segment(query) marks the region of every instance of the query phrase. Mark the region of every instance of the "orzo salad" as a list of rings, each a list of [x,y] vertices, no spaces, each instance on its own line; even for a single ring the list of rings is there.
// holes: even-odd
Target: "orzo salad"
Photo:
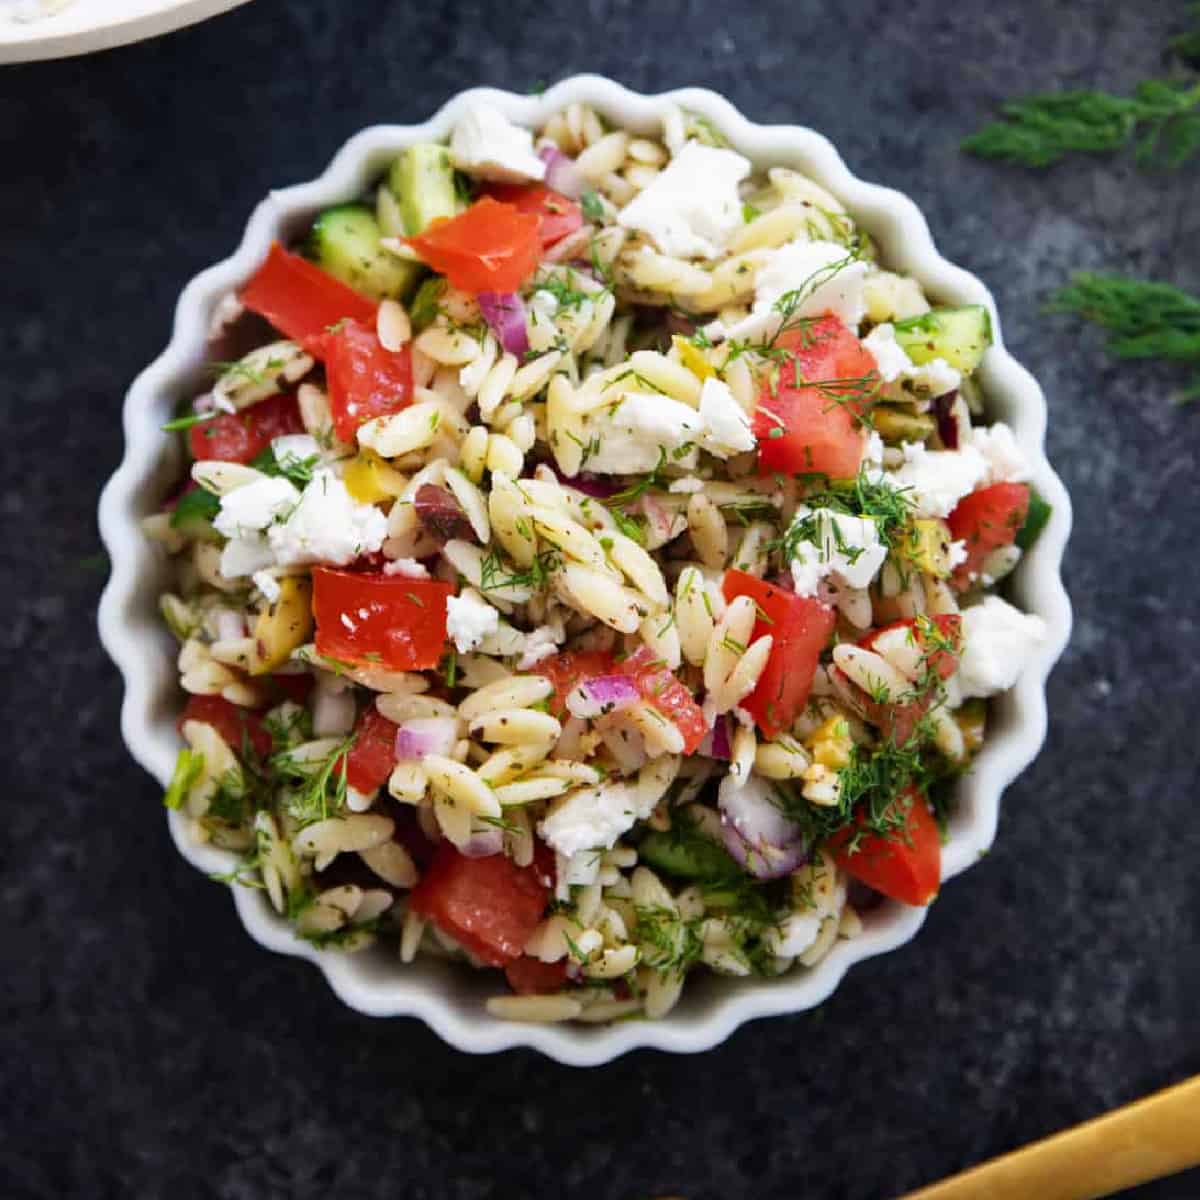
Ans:
[[[938,893],[942,836],[955,785],[986,737],[987,698],[1012,686],[1045,630],[994,592],[1050,515],[1010,428],[990,422],[975,372],[991,339],[984,307],[932,308],[917,281],[889,271],[839,200],[793,169],[749,162],[704,119],[675,108],[654,136],[617,128],[578,104],[531,132],[480,104],[464,113],[446,144],[409,145],[366,196],[317,214],[303,242],[277,246],[213,317],[213,384],[170,421],[192,459],[188,483],[145,527],[173,556],[175,584],[160,606],[180,645],[182,749],[165,799],[198,839],[234,852],[230,884],[258,888],[302,937],[334,953],[383,946],[397,966],[430,954],[494,973],[493,1015],[512,1019],[602,1021],[667,1014],[692,970],[770,977],[813,967],[881,901],[926,906]]]

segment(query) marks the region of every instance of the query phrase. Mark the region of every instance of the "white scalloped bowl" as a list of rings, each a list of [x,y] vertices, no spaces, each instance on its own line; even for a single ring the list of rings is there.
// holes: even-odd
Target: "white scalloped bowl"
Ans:
[[[140,534],[139,519],[150,512],[182,470],[178,448],[159,429],[178,398],[201,383],[206,332],[216,302],[247,279],[274,240],[298,237],[318,209],[358,196],[400,150],[416,140],[445,139],[467,104],[484,99],[518,122],[533,127],[570,102],[587,102],[618,124],[641,131],[655,131],[668,102],[702,113],[758,166],[787,165],[810,176],[838,197],[876,241],[885,263],[918,279],[936,303],[987,305],[996,337],[979,371],[993,417],[1008,422],[1034,465],[1034,483],[1054,509],[1048,528],[1014,574],[1009,588],[1017,605],[1044,618],[1050,633],[1013,689],[995,702],[987,741],[971,772],[963,779],[942,862],[943,881],[971,867],[994,840],[1002,791],[1036,756],[1046,731],[1045,679],[1070,636],[1071,612],[1059,569],[1071,521],[1068,494],[1044,456],[1045,402],[1036,380],[1005,351],[993,300],[983,283],[938,255],[922,214],[906,195],[856,179],[827,140],[806,127],[753,125],[717,94],[697,88],[644,97],[601,77],[578,75],[535,97],[482,88],[459,94],[423,126],[374,126],[351,138],[317,180],[273,192],[255,209],[236,253],[192,279],[179,298],[170,345],[135,381],[124,403],[126,455],[100,498],[99,523],[113,569],[99,608],[100,638],[125,679],[122,733],[133,756],[165,787],[179,747],[173,722],[180,705],[172,642],[159,620],[155,599],[168,580],[164,557]],[[527,1045],[572,1066],[600,1064],[641,1045],[681,1053],[714,1047],[747,1019],[811,1009],[829,996],[852,964],[908,942],[923,922],[925,910],[887,903],[866,916],[861,937],[839,942],[818,966],[768,981],[694,977],[678,1007],[663,1020],[620,1023],[612,1027],[536,1026],[501,1022],[487,1015],[483,999],[497,991],[496,976],[430,960],[403,967],[383,950],[350,955],[320,952],[294,935],[255,889],[233,888],[235,905],[250,936],[269,949],[314,961],[345,1004],[373,1016],[418,1016],[455,1048],[479,1054]],[[181,854],[202,872],[228,871],[231,854],[189,842],[180,815],[170,813],[170,829]]]

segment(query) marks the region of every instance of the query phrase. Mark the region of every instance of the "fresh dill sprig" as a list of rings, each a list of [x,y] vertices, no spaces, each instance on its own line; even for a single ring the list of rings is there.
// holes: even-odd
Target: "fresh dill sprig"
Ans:
[[[1200,299],[1169,284],[1110,274],[1079,273],[1070,284],[1053,293],[1046,307],[1048,312],[1076,314],[1099,325],[1109,333],[1105,348],[1119,359],[1160,359],[1172,362],[1200,364]],[[1200,398],[1200,374],[1175,398],[1181,403]]]
[[[881,544],[891,549],[912,516],[913,504],[906,489],[897,488],[882,478],[873,478],[863,465],[853,481],[831,481],[825,476],[814,477],[819,489],[804,496],[803,501],[813,512],[793,520],[780,539],[778,545],[785,559],[794,558],[799,542],[806,541],[820,546],[823,535],[840,541],[840,533],[835,522],[826,522],[820,518],[820,510],[828,509],[838,513],[874,520]]]
[[[642,961],[659,972],[683,976],[703,952],[703,942],[699,932],[700,918],[686,922],[675,912],[664,906],[640,906],[636,908],[637,919],[634,935],[640,945]]]
[[[322,759],[311,761],[297,758],[292,750],[287,750],[273,754],[267,764],[278,778],[301,785],[287,797],[286,806],[289,813],[299,824],[307,824],[326,819],[331,811],[340,811],[344,805],[347,785],[346,771],[344,765],[346,756],[356,740],[356,734],[352,733]]]
[[[962,149],[979,156],[1031,167],[1049,166],[1071,153],[1113,153],[1133,143],[1137,161],[1143,166],[1158,162],[1174,169],[1200,150],[1200,85],[1148,79],[1139,85],[1131,98],[1093,88],[1033,95],[1008,102],[1001,106],[1002,120],[992,122],[962,142]]]
[[[1200,68],[1200,26],[1176,36],[1168,42],[1168,49],[1185,63],[1193,67]],[[1194,3],[1188,6],[1191,18],[1196,21],[1200,21],[1200,4]]]

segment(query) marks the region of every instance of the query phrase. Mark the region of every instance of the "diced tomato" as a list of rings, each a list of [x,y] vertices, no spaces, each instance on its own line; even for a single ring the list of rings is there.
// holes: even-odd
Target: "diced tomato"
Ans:
[[[683,754],[692,754],[705,736],[708,728],[701,709],[686,686],[646,646],[641,646],[631,655],[616,666],[616,670],[632,676],[646,702],[678,728],[684,740]]]
[[[511,989],[519,995],[555,993],[563,988],[567,977],[567,959],[552,963],[547,963],[528,955],[524,955],[505,965],[505,975]]]
[[[395,762],[395,738],[398,726],[380,714],[373,704],[362,709],[354,728],[355,741],[345,757],[345,771],[348,785],[363,794],[372,794],[389,777]]]
[[[257,756],[264,757],[271,752],[273,744],[271,736],[255,713],[235,705],[219,696],[193,695],[189,699],[177,723],[180,731],[185,721],[193,720],[211,725],[234,752],[241,755],[244,744],[249,746]]]
[[[941,842],[938,828],[924,797],[911,788],[891,804],[904,808],[904,827],[885,836],[871,832],[855,839],[855,833],[863,828],[866,820],[865,810],[860,809],[855,817],[854,825],[834,835],[829,844],[835,860],[849,875],[876,890],[905,904],[923,906],[931,902],[940,890]]]
[[[315,644],[319,654],[338,660],[396,670],[426,670],[435,667],[442,654],[446,637],[446,600],[455,590],[451,585],[438,581],[359,573],[324,567],[313,567],[313,613],[316,625]]]
[[[514,293],[533,272],[541,254],[540,217],[533,213],[522,213],[513,205],[485,196],[456,217],[436,220],[423,232],[406,240],[433,270],[445,276],[454,287],[473,293],[487,292]]]
[[[776,346],[791,353],[780,364],[776,381],[764,380],[753,422],[753,431],[758,441],[759,473],[764,476],[778,472],[787,475],[821,474],[837,480],[856,477],[867,439],[860,419],[880,383],[875,361],[851,330],[831,314],[779,336]]]
[[[212,419],[193,426],[189,431],[189,447],[195,460],[215,460],[248,463],[269,446],[274,437],[305,432],[295,394],[280,394],[261,401],[237,413],[221,413]]]
[[[486,188],[487,193],[499,202],[511,205],[521,212],[536,214],[540,220],[539,233],[543,250],[583,226],[584,219],[580,205],[562,194],[541,184],[518,185],[492,184]]]
[[[412,372],[411,347],[407,344],[395,352],[383,348],[373,327],[350,319],[325,335],[324,356],[334,430],[339,440],[353,444],[357,428],[370,419],[397,411],[409,405],[412,399]]]
[[[995,550],[1012,544],[1027,515],[1030,501],[1030,487],[1024,483],[1000,483],[978,490],[963,498],[950,514],[947,520],[953,539],[965,541],[967,557],[955,570],[951,583],[956,589],[963,590],[971,584],[990,554]]]
[[[579,683],[590,678],[613,673],[616,669],[612,655],[604,651],[568,651],[538,662],[531,670],[549,678],[555,689],[554,695],[549,698],[549,709],[554,716],[561,716],[565,710],[567,694]]]
[[[377,304],[326,272],[314,264],[274,243],[265,261],[241,291],[240,300],[248,308],[266,318],[274,327],[318,357],[322,355],[326,331],[340,321],[348,319],[374,324]]]
[[[801,596],[736,569],[725,571],[721,590],[727,602],[741,595],[749,595],[760,611],[750,638],[770,635],[773,639],[771,654],[755,689],[741,704],[754,718],[760,729],[771,739],[789,728],[805,707],[821,654],[828,642],[837,620],[833,608],[812,597]]]
[[[529,938],[543,916],[550,893],[539,880],[536,866],[518,867],[503,853],[482,858],[467,858],[450,843],[444,840],[438,847],[434,859],[410,895],[409,909],[428,919],[487,964],[500,967],[520,957]]]

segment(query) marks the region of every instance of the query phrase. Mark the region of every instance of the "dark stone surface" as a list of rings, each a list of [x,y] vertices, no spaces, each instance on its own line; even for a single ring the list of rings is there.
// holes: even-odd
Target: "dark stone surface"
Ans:
[[[0,444],[0,660],[3,664],[6,949],[0,1034],[0,1193],[6,1197],[533,1196],[837,1197],[880,1200],[1200,1070],[1200,837],[1193,814],[1196,792],[1197,420],[1166,402],[1174,377],[1148,367],[1111,365],[1094,333],[1039,316],[1039,299],[1072,268],[1108,266],[1198,286],[1196,168],[1160,177],[1121,163],[1079,162],[1041,176],[965,160],[955,146],[1001,99],[1019,91],[1100,81],[1121,89],[1162,68],[1161,46],[1183,17],[1177,3],[937,3],[926,0],[755,5],[734,21],[718,3],[396,4],[258,1],[232,14],[162,40],[81,60],[0,70],[5,182],[0,189],[0,340],[6,372]],[[313,176],[347,135],[377,119],[419,120],[458,88],[484,81],[517,89],[588,68],[648,90],[699,82],[725,92],[754,119],[807,122],[829,134],[857,172],[904,189],[924,207],[944,251],[995,288],[1012,348],[1040,377],[1051,401],[1050,451],[1074,496],[1078,521],[1067,564],[1078,632],[1051,685],[1052,733],[1040,760],[1007,794],[1000,839],[987,861],[948,888],[915,945],[857,969],[819,1013],[752,1024],[702,1058],[636,1053],[606,1068],[574,1072],[520,1051],[482,1060],[455,1054],[414,1021],[376,1022],[343,1009],[311,968],[261,951],[244,936],[224,892],[185,867],[169,844],[155,786],[127,759],[117,731],[118,679],[95,641],[97,491],[119,458],[121,392],[166,341],[173,298],[190,275],[234,246],[250,208],[269,186]],[[1159,1200],[1200,1195],[1196,1172],[1138,1193]]]

